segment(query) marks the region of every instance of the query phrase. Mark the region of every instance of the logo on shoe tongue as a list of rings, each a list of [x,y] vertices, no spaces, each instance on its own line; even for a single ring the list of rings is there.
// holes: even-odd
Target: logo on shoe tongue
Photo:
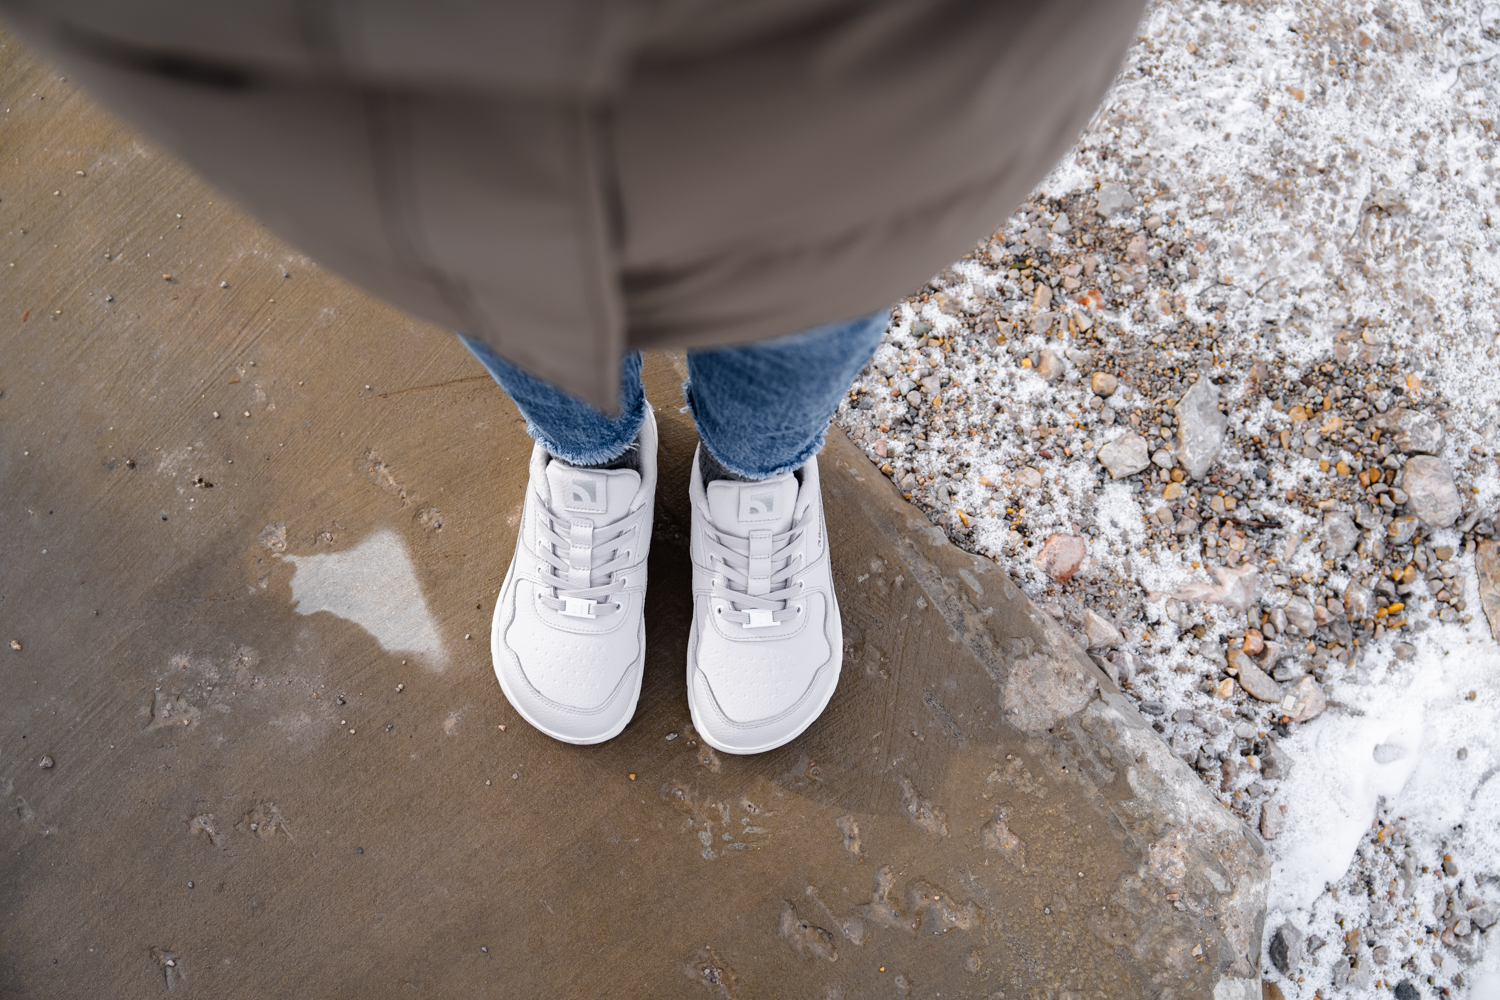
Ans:
[[[564,509],[577,512],[599,514],[605,513],[605,484],[601,475],[586,473],[574,473],[569,479],[566,486],[567,495],[563,505]]]
[[[742,522],[770,521],[776,519],[776,495],[774,491],[758,491],[747,489],[741,489],[738,518]]]

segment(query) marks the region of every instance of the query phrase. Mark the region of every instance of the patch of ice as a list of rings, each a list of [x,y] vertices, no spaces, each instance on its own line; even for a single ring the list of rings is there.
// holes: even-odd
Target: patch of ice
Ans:
[[[283,556],[297,568],[291,581],[294,609],[305,616],[323,610],[356,624],[371,634],[387,652],[407,652],[421,658],[431,669],[442,670],[448,657],[402,540],[395,532],[384,528],[372,534],[352,548],[328,554]]]

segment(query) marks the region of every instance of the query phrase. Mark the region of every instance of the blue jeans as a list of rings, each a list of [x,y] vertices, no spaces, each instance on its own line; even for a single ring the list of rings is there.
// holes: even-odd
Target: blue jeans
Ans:
[[[728,471],[750,479],[763,479],[799,468],[821,449],[831,417],[855,376],[870,359],[888,325],[889,310],[836,322],[745,346],[688,351],[689,379],[682,388],[703,445]],[[640,352],[630,352],[621,360],[620,416],[614,417],[501,359],[484,342],[459,334],[461,340],[513,400],[527,421],[527,432],[554,456],[573,464],[598,465],[620,457],[637,436],[645,416]]]

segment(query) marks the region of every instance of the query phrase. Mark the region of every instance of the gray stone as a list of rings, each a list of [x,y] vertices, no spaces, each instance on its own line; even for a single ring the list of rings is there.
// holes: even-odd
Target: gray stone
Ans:
[[[1176,461],[1171,453],[1165,449],[1158,449],[1151,457],[1151,462],[1163,469],[1170,470],[1176,465]]]
[[[1065,366],[1061,356],[1051,349],[1046,349],[1040,352],[1040,358],[1035,369],[1036,373],[1048,382],[1055,381],[1064,374]]]
[[[1311,636],[1317,627],[1312,604],[1306,598],[1299,595],[1293,597],[1283,609],[1287,620],[1288,625],[1296,627],[1302,636]]]
[[[1274,840],[1282,830],[1285,820],[1286,807],[1271,801],[1263,802],[1259,826],[1259,830],[1262,837],[1267,840]]]
[[[1111,648],[1121,645],[1124,641],[1124,636],[1115,625],[1091,610],[1085,610],[1084,615],[1084,628],[1088,649]]]
[[[1113,479],[1119,479],[1139,472],[1148,467],[1150,461],[1148,445],[1144,438],[1132,431],[1098,449],[1098,459],[1110,473]]]
[[[1500,642],[1500,541],[1486,540],[1477,547],[1475,560],[1478,583],[1478,594],[1482,609],[1488,621],[1492,635]]]
[[[1345,590],[1343,596],[1343,602],[1349,619],[1353,621],[1361,621],[1372,618],[1376,608],[1373,591],[1355,582],[1351,582]]]
[[[1413,410],[1401,409],[1385,417],[1384,422],[1388,425],[1395,424],[1394,444],[1405,454],[1423,453],[1433,455],[1440,454],[1445,442],[1445,433],[1442,423],[1432,415]]]
[[[1289,695],[1295,700],[1291,708],[1285,710],[1294,722],[1307,722],[1319,715],[1327,708],[1327,699],[1320,686],[1312,676],[1304,676]]]
[[[1188,581],[1171,594],[1175,599],[1186,602],[1191,601],[1218,604],[1243,614],[1248,609],[1254,597],[1258,578],[1258,570],[1253,566],[1236,567],[1206,567],[1214,582]]]
[[[1291,758],[1284,752],[1274,740],[1267,739],[1265,752],[1262,756],[1262,765],[1261,772],[1264,777],[1273,780],[1283,780],[1289,776],[1292,768]]]
[[[1241,687],[1255,699],[1270,703],[1280,703],[1283,697],[1280,685],[1270,677],[1266,675],[1252,659],[1241,651],[1231,649],[1229,655],[1230,666],[1235,668]]]
[[[1420,522],[1417,517],[1408,516],[1396,518],[1387,526],[1387,536],[1391,543],[1397,545],[1405,544],[1410,541],[1417,531]]]
[[[1188,475],[1195,479],[1201,479],[1207,474],[1223,443],[1228,428],[1228,418],[1218,409],[1219,391],[1209,378],[1201,376],[1182,398],[1175,408],[1178,429],[1175,453]]]
[[[1487,930],[1497,922],[1500,918],[1496,908],[1488,904],[1481,904],[1467,911],[1467,917],[1473,925],[1483,930]]]
[[[1105,218],[1112,218],[1135,207],[1136,201],[1127,189],[1118,184],[1106,183],[1100,187],[1096,201],[1096,210],[1099,215]]]
[[[1288,975],[1304,958],[1304,935],[1290,924],[1283,924],[1274,934],[1268,948],[1269,954],[1273,964],[1284,975]]]
[[[1305,674],[1303,667],[1295,660],[1284,660],[1276,665],[1269,671],[1271,676],[1278,682],[1288,682],[1300,680]]]
[[[1360,531],[1349,514],[1344,512],[1330,512],[1324,519],[1324,533],[1328,548],[1335,557],[1344,557],[1355,549],[1360,539]]]
[[[1444,528],[1451,526],[1462,510],[1454,481],[1452,469],[1445,460],[1430,455],[1415,455],[1407,460],[1403,470],[1402,487],[1409,497],[1408,505],[1411,513],[1431,527]]]

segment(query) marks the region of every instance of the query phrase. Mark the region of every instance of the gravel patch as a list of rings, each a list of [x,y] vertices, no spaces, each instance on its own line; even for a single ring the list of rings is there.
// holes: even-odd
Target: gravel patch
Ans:
[[[1401,983],[1420,996],[1464,995],[1500,958],[1485,958],[1486,921],[1500,906],[1500,836],[1478,836],[1487,770],[1500,770],[1500,747],[1486,724],[1500,700],[1497,673],[1472,672],[1500,658],[1483,606],[1500,606],[1495,530],[1500,494],[1500,367],[1495,358],[1500,279],[1495,109],[1500,101],[1500,6],[1456,3],[1171,3],[1154,4],[1117,86],[1075,148],[1003,228],[896,308],[886,340],[835,418],[873,462],[962,547],[996,560],[1048,613],[1067,624],[1223,802],[1266,837],[1278,862],[1264,971],[1288,998],[1391,995]],[[1337,758],[1344,777],[1377,791],[1334,809],[1312,799]],[[1411,797],[1417,779],[1469,797],[1448,809]],[[1352,764],[1320,739],[1336,732],[1373,741]],[[1393,708],[1395,692],[1427,714],[1414,732]],[[1313,821],[1337,813],[1336,830]],[[1402,801],[1423,814],[1391,812]]]

